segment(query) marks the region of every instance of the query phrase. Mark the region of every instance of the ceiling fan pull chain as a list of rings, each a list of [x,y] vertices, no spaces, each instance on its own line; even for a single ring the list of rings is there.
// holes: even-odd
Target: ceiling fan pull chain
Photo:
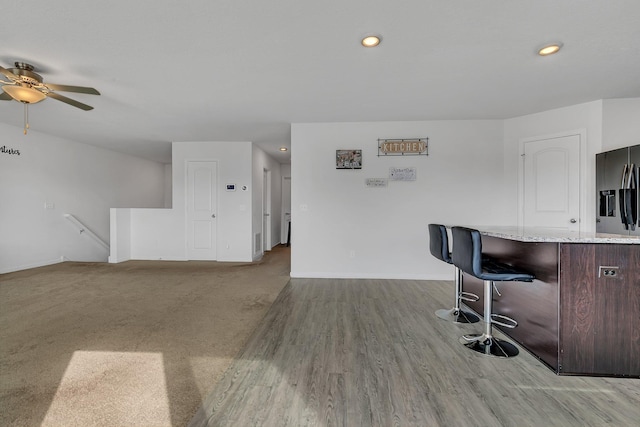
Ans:
[[[24,103],[24,130],[23,132],[25,136],[29,127],[28,120],[28,103]]]
[[[24,127],[24,135],[27,135],[27,132],[30,127],[29,124],[29,111],[28,109],[29,103],[24,103],[25,112]]]

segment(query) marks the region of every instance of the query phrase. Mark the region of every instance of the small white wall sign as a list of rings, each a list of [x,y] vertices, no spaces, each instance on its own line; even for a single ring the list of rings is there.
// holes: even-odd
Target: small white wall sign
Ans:
[[[386,178],[366,178],[365,183],[366,187],[387,187],[388,185],[388,179]]]
[[[416,181],[416,167],[405,167],[401,168],[391,167],[389,170],[389,179],[393,181]]]

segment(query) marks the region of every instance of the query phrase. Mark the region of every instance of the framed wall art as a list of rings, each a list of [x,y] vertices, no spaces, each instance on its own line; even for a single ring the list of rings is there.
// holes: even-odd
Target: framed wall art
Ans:
[[[354,149],[349,150],[336,150],[336,169],[362,169],[362,150]]]

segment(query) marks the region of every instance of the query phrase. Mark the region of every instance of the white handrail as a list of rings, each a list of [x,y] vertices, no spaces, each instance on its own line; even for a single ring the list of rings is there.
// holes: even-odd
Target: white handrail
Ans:
[[[108,251],[110,250],[109,245],[105,242],[82,223],[74,216],[71,214],[66,213],[64,216],[67,219],[74,225],[78,228],[80,234],[86,234],[92,238],[104,248]]]

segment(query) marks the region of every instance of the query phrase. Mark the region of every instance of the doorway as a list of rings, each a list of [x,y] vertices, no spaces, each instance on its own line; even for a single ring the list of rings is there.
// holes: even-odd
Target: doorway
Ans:
[[[271,171],[263,168],[263,196],[262,194],[263,202],[263,213],[262,236],[263,236],[262,247],[263,252],[271,250],[271,179]]]
[[[528,139],[521,142],[522,161],[520,165],[521,188],[519,200],[519,224],[525,227],[538,227],[551,228],[566,231],[579,231],[583,228],[581,224],[581,219],[584,215],[584,201],[581,195],[582,190],[581,186],[582,178],[582,158],[584,151],[584,132],[573,133]]]
[[[217,260],[217,161],[187,161],[187,199],[186,210],[187,232],[187,256],[189,260]]]
[[[290,233],[291,233],[291,177],[289,176],[283,176],[282,179],[281,191],[282,197],[282,206],[281,210],[282,214],[281,221],[281,233],[280,242],[289,245],[291,237]]]

